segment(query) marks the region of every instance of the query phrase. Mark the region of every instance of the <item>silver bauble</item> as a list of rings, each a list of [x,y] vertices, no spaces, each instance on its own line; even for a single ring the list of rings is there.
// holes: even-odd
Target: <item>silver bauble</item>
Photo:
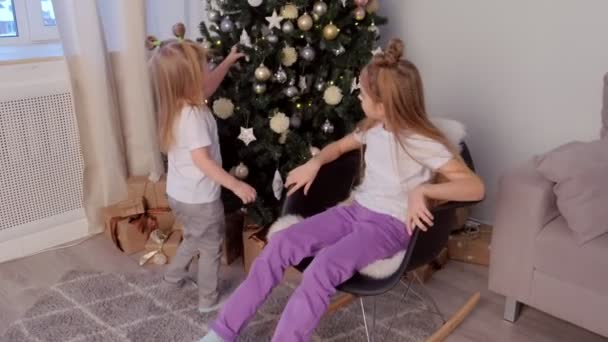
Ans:
[[[307,61],[311,61],[314,60],[316,54],[314,49],[312,47],[308,46],[305,46],[300,52],[300,54],[303,59]]]
[[[294,115],[290,118],[290,125],[291,127],[296,129],[300,127],[302,122],[301,116],[298,114]]]
[[[254,92],[259,95],[263,94],[266,92],[267,88],[266,84],[262,83],[254,83],[253,88],[254,88]]]
[[[287,81],[288,77],[287,73],[281,68],[280,68],[275,72],[274,76],[274,80],[279,83],[284,83]]]
[[[257,7],[261,5],[263,2],[263,0],[248,0],[248,4],[253,7]]]
[[[249,170],[247,166],[245,164],[241,163],[235,168],[235,176],[240,179],[245,179],[247,178],[249,174]]]
[[[287,34],[288,34],[292,33],[295,29],[293,22],[289,21],[287,21],[283,23],[282,27],[282,31]]]
[[[279,40],[278,36],[273,34],[271,34],[266,37],[266,38],[270,43],[274,44],[278,42]]]
[[[297,93],[299,92],[297,87],[293,86],[289,86],[289,87],[285,89],[285,93],[289,98],[294,97],[299,94]]]
[[[255,73],[255,78],[259,81],[267,81],[271,76],[271,72],[267,67],[262,64],[255,70],[254,75]]]
[[[328,10],[328,7],[326,3],[322,1],[319,1],[315,3],[313,7],[313,13],[319,16],[322,16],[326,14]]]
[[[208,13],[208,18],[210,22],[214,22],[215,23],[220,22],[221,18],[219,11],[215,10],[210,10]]]
[[[327,118],[320,129],[326,134],[332,134],[334,131],[334,126]]]
[[[225,17],[222,21],[220,25],[220,29],[221,31],[226,33],[231,32],[234,30],[234,24],[230,18],[229,17]]]

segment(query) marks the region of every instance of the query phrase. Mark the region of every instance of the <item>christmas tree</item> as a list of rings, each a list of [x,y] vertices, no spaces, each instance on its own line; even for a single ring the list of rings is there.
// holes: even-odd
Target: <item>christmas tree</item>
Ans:
[[[378,26],[385,24],[386,19],[377,15],[378,0],[207,0],[208,25],[201,22],[202,43],[209,51],[209,63],[211,68],[219,63],[235,44],[248,56],[231,69],[220,88],[209,101],[209,105],[217,117],[224,167],[256,188],[258,195],[256,202],[248,208],[248,214],[255,223],[265,227],[277,217],[282,194],[283,181],[290,170],[303,163],[327,144],[348,134],[363,117],[358,98],[360,71],[371,58],[379,36]],[[237,198],[226,192],[223,199],[228,208],[241,208]]]

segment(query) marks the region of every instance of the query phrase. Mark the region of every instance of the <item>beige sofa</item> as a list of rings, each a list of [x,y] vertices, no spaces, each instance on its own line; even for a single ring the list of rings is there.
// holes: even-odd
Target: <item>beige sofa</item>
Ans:
[[[504,319],[515,323],[521,304],[528,305],[604,336],[608,337],[608,234],[603,234],[581,245],[577,243],[564,217],[559,211],[553,183],[540,174],[534,161],[530,162],[508,171],[500,181],[492,240],[489,281],[490,290],[506,296]],[[608,139],[608,73],[605,78],[603,121],[603,139]],[[606,228],[608,222],[596,222]]]

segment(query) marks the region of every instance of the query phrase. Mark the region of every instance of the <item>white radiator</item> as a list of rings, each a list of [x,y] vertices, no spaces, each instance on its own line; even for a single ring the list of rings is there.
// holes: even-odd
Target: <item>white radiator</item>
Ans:
[[[70,85],[67,80],[52,80],[43,82],[17,84],[11,87],[0,87],[0,244],[11,246],[18,251],[12,253],[13,257],[23,256],[54,244],[72,240],[68,237],[54,236],[58,232],[50,233],[57,227],[79,221],[81,225],[84,217],[83,202],[83,167],[77,123],[74,111]],[[53,237],[45,237],[46,241],[16,242],[21,238],[45,232]],[[0,252],[0,261],[11,258]],[[85,227],[79,228],[80,234],[87,231],[86,222]],[[76,239],[82,236],[71,236]]]

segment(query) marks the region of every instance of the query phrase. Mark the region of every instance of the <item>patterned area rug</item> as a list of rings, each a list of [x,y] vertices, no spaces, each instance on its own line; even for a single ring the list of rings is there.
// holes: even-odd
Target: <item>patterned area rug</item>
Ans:
[[[216,314],[202,314],[197,311],[197,291],[193,284],[176,291],[161,285],[159,274],[146,271],[128,274],[117,274],[71,271],[39,298],[20,320],[12,324],[0,342],[122,342],[126,341],[141,342],[160,341],[165,342],[196,341],[206,333],[208,324]],[[398,314],[385,341],[422,341],[440,326],[438,318],[425,310],[424,304],[413,296],[404,302],[400,301],[403,288],[399,287],[393,291],[377,298],[377,328],[383,337],[389,326],[390,320],[396,310]],[[325,317],[315,332],[314,341],[351,342],[366,341],[359,303],[354,302],[336,313]],[[269,341],[283,307],[294,288],[294,284],[283,284],[278,286],[241,336],[240,340],[254,342]],[[371,313],[371,299],[368,299],[366,310]]]

